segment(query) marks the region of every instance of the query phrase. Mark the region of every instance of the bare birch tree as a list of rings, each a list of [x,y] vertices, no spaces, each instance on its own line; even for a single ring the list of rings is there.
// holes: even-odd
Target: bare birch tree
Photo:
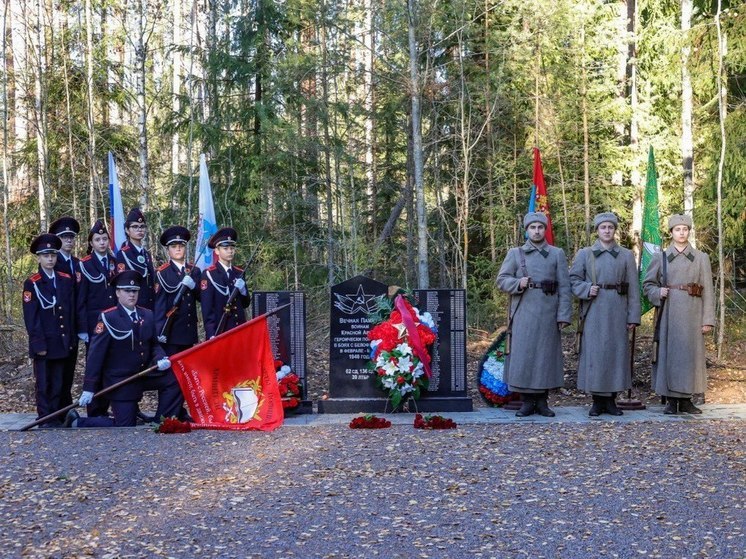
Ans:
[[[691,50],[688,34],[691,28],[691,24],[693,5],[693,0],[681,0],[681,30],[682,34],[681,63],[681,78],[682,96],[681,119],[682,126],[681,141],[681,150],[683,174],[684,208],[684,214],[693,216],[695,186],[694,181],[693,142],[693,127],[692,123],[693,103],[693,96],[690,71],[688,66]],[[696,247],[696,232],[694,229],[690,236],[690,242]]]

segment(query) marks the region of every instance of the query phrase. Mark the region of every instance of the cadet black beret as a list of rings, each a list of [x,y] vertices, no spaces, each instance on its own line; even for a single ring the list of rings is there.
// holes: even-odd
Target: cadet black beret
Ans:
[[[55,234],[45,233],[36,237],[31,243],[30,248],[30,252],[34,254],[40,254],[57,253],[62,245],[62,241]]]
[[[174,243],[181,243],[185,244],[190,240],[191,236],[187,228],[180,226],[172,226],[165,230],[160,237],[160,244],[163,246],[167,246]]]

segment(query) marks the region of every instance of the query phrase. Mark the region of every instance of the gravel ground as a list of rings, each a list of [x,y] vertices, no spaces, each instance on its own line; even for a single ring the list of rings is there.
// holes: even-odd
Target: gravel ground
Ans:
[[[463,426],[454,431],[417,431],[406,425],[375,431],[354,431],[345,426],[285,427],[273,433],[194,432],[175,436],[158,435],[143,429],[17,432],[0,432],[0,557],[204,558],[302,558],[607,557],[745,557],[746,487],[743,421],[712,421],[692,423],[575,424]]]

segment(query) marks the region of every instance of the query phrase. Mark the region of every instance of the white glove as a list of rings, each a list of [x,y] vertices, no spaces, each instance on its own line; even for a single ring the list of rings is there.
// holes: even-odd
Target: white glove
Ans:
[[[85,343],[88,343],[89,341],[89,337],[88,333],[82,332],[77,334],[78,338]]]
[[[157,338],[158,342],[164,344],[167,342],[167,337],[164,335],[159,335]]]
[[[85,406],[91,403],[93,399],[94,393],[89,391],[83,391],[80,398],[79,399],[78,404],[81,406]]]
[[[194,281],[189,275],[185,275],[181,282],[181,284],[185,286],[190,290],[194,289],[196,285]]]
[[[237,278],[234,283],[235,288],[243,295],[247,295],[246,285],[245,281],[241,278]]]
[[[171,367],[171,363],[169,359],[165,357],[160,359],[157,362],[157,367],[159,371],[163,371],[166,370]]]

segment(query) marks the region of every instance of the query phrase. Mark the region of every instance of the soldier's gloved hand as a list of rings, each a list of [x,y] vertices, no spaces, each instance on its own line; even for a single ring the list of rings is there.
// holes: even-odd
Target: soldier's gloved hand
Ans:
[[[171,367],[171,363],[169,359],[165,357],[160,359],[157,362],[157,367],[159,371],[163,371],[166,370]]]
[[[93,399],[94,393],[89,391],[83,391],[79,399],[78,404],[81,406],[85,406],[91,403]]]
[[[185,286],[190,290],[194,289],[196,285],[194,281],[189,275],[185,275],[181,282],[181,284]]]
[[[164,335],[159,335],[157,338],[160,343],[165,344],[167,341],[167,337]]]
[[[522,277],[519,283],[519,287],[521,290],[526,289],[527,286],[530,280],[530,278],[528,277]]]
[[[78,338],[85,343],[89,343],[89,337],[88,333],[82,332],[77,334]]]
[[[234,285],[242,295],[246,295],[247,294],[246,285],[245,281],[241,278],[239,278],[235,280]]]
[[[600,288],[599,285],[592,284],[590,288],[589,295],[592,298],[597,296],[599,292]]]

